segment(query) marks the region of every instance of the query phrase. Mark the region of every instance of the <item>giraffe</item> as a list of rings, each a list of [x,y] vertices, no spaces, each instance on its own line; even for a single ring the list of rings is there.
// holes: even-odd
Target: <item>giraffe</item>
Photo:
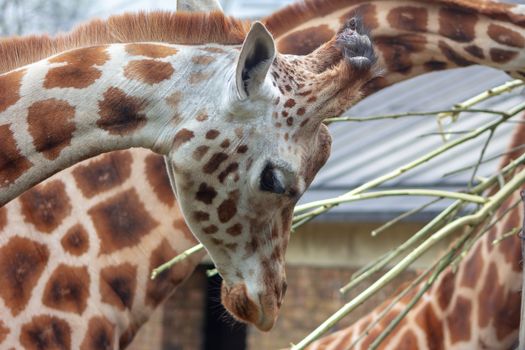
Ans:
[[[524,78],[525,12],[524,6],[490,2],[458,1],[336,1],[330,2],[306,1],[301,5],[292,5],[273,15],[265,22],[277,37],[278,48],[284,52],[306,54],[324,41],[324,36],[331,32],[334,25],[349,16],[359,12],[370,29],[370,35],[377,46],[378,58],[384,65],[386,73],[371,83],[366,93],[371,93],[384,87],[426,72],[476,64],[498,68],[517,78]],[[519,240],[511,237],[493,248],[492,241],[514,227],[522,226],[522,209],[514,209],[485,237],[476,243],[460,265],[457,274],[447,271],[385,341],[380,349],[510,349],[517,341],[519,322],[521,275],[521,255]],[[313,350],[324,349],[339,350],[348,349],[358,336],[383,309],[383,305],[351,326],[315,342],[308,348]],[[365,350],[411,298],[413,293],[387,314],[384,321],[370,330],[370,334],[353,348]],[[521,145],[525,128],[519,125],[510,144],[511,148]],[[516,192],[499,210],[500,214],[519,198]],[[296,23],[286,23],[287,16]],[[309,42],[310,46],[300,46],[304,42]],[[501,163],[509,163],[510,156]]]
[[[517,235],[505,239],[495,246],[493,241],[516,227],[521,227],[524,219],[522,205],[518,206],[506,212],[521,197],[518,190],[512,196],[507,199],[497,211],[496,217],[503,217],[488,233],[476,242],[459,265],[455,273],[450,268],[444,272],[430,289],[425,292],[415,306],[382,343],[378,349],[502,349],[515,349],[517,345],[520,320],[522,265],[521,242]],[[356,321],[353,325],[331,334],[311,344],[308,350],[331,350],[368,349],[370,345],[388,325],[399,314],[421,287],[420,285],[402,299],[393,309],[389,310],[381,321],[368,331],[366,336],[357,342],[359,336],[378,316],[390,301],[388,300],[366,316]],[[523,144],[525,128],[522,123],[514,132],[510,145],[512,149]],[[513,151],[501,160],[502,167],[520,155],[520,151]]]
[[[120,163],[116,161],[107,161],[106,156],[100,156],[100,162],[94,161],[85,162],[77,167],[84,169],[87,174],[92,173],[94,178],[97,173],[101,182],[109,181],[111,185],[101,185],[103,188],[99,188],[100,185],[95,185],[95,192],[101,191],[93,194],[91,201],[71,200],[69,204],[72,213],[81,213],[86,212],[100,202],[95,196],[103,195],[108,188],[115,192],[115,197],[117,197],[118,191],[125,192],[126,188],[119,190],[120,183],[119,182],[120,175],[119,168]],[[20,211],[21,205],[14,202],[10,203],[0,210],[0,229],[3,223],[5,228],[0,230],[3,237],[8,237],[17,234],[20,230],[20,226],[16,222],[21,223],[25,221],[24,217],[21,213],[15,214]],[[143,168],[135,166],[131,167],[131,174],[129,178],[124,178],[126,184],[135,185],[138,189],[146,183],[158,184],[163,183],[153,174],[157,173],[160,179],[164,173],[164,169],[159,165],[155,168],[156,172],[146,171],[144,176],[143,169],[152,169],[145,165]],[[132,203],[131,208],[136,206],[142,208],[141,213],[155,213],[158,208],[164,208],[167,204],[161,198],[156,196],[145,196],[140,192],[140,199],[136,196],[127,196],[125,201],[119,203]],[[26,58],[31,56],[23,52],[17,57],[17,61],[10,63],[10,68],[15,68],[19,65],[27,64],[39,58],[43,58],[58,50],[52,45],[66,45],[63,41],[59,40],[54,44],[48,42],[46,38],[38,38],[39,42],[44,42],[43,48],[47,47],[46,52],[38,52],[39,57],[33,58]],[[166,229],[162,232],[170,232],[161,237],[168,239],[173,238],[172,236],[184,231],[182,221],[177,221],[176,217],[181,214],[173,207],[171,212],[166,214],[164,218],[168,217],[171,219],[166,223],[165,219],[154,216],[161,225],[165,224]],[[142,162],[142,159],[148,155],[149,162],[157,164],[161,164],[161,158],[157,155],[148,153],[146,150],[138,149],[133,149],[126,152],[134,162]],[[401,76],[396,70],[390,71],[391,67],[387,66],[384,70],[383,77],[388,81],[394,82],[397,80],[408,78],[426,71],[422,69],[416,70],[412,70]],[[287,39],[286,41],[290,41],[286,33],[291,32],[296,26],[294,13],[290,13],[290,18],[284,22],[289,24],[288,30],[283,30],[283,24],[281,23],[281,29],[284,34],[277,36],[277,44],[280,49],[286,49],[288,45],[280,45],[281,38]],[[40,208],[43,216],[49,220],[50,212],[44,210],[47,205],[53,205],[53,199],[42,195],[36,189],[32,192],[42,200],[42,205]],[[418,58],[423,55],[423,59],[428,58],[425,56],[428,52],[432,52],[430,48],[426,47],[420,51],[415,51],[411,53],[409,62],[414,62],[416,65],[426,61]],[[83,227],[89,238],[89,242],[100,241],[108,238],[99,236],[92,223]],[[137,274],[137,290],[142,284],[145,290],[147,287],[147,276],[148,272],[144,269],[138,269]],[[185,249],[185,244],[191,242],[191,238],[186,239],[184,234],[182,240],[183,244],[170,241],[170,246],[175,248],[180,245],[179,249],[173,249],[179,252]],[[135,329],[143,320],[139,321],[135,320],[133,330],[129,327],[126,333],[124,344],[130,339]],[[490,51],[491,40],[486,41],[480,40],[478,44],[482,50]],[[307,37],[303,35],[295,37],[298,42],[303,42],[303,45],[311,45],[311,38]],[[56,231],[58,237],[63,237],[64,234],[61,226],[54,228],[50,228],[48,234],[54,234]],[[380,11],[380,2],[371,1],[369,9],[373,9],[373,15],[376,11]],[[283,20],[283,14],[280,12],[264,21],[267,25],[272,23],[272,17],[279,19],[281,21]],[[119,258],[120,251],[117,250],[112,253],[116,266],[118,261],[126,261],[126,258]],[[190,264],[177,267],[177,271],[182,271],[178,269],[186,268],[188,274],[194,266],[193,260]],[[71,194],[67,193],[69,198],[85,198],[78,190]],[[175,233],[170,233],[172,219],[178,222]],[[1,56],[6,55],[6,50],[9,51],[9,46],[0,46]],[[120,209],[116,204],[111,207],[122,211],[123,215],[128,215],[128,208]],[[11,219],[17,215],[21,218],[15,219],[15,226],[6,225],[5,222],[11,223]],[[303,14],[298,18],[305,18],[312,15],[308,13],[309,7],[305,7],[304,10],[307,11],[303,16]],[[166,194],[170,190],[166,187],[154,192]],[[391,43],[387,41],[384,48],[388,48],[388,44],[395,48],[396,41],[392,40]],[[90,182],[97,182],[95,178],[91,179],[88,178],[84,181],[88,187]],[[442,68],[451,68],[455,66],[454,62],[449,62]],[[155,237],[157,230],[149,231],[148,237]],[[22,225],[24,231],[33,230],[32,225],[28,228],[27,225]],[[147,311],[141,309],[141,314],[145,320],[147,317]],[[365,19],[368,17],[367,12],[362,9],[360,10]],[[103,262],[96,261],[90,260],[90,266]],[[172,284],[170,284],[170,288],[174,288],[177,283],[172,280]],[[162,290],[168,295],[170,291],[168,287]],[[379,89],[384,86],[375,83],[375,88]],[[103,171],[99,169],[99,163],[104,164]],[[59,174],[53,179],[60,179],[63,174]],[[167,36],[164,40],[168,42],[173,40]],[[120,328],[122,324],[115,326],[116,322],[112,327]],[[124,225],[127,221],[120,221],[120,225]],[[51,250],[50,260],[55,251]],[[62,313],[59,317],[64,318],[66,314]],[[143,40],[151,41],[151,38],[143,38]],[[133,211],[135,216],[139,215],[137,211]],[[509,22],[508,26],[512,28],[513,24]],[[148,258],[148,254],[144,254],[146,261]],[[499,18],[506,18],[500,13]],[[174,280],[179,281],[182,279],[178,277]],[[158,300],[162,300],[165,296],[159,297]],[[352,5],[352,2],[347,1],[347,4]],[[69,191],[69,186],[66,186],[66,191]],[[118,313],[119,311],[112,310],[111,312]],[[497,66],[497,62],[490,65]],[[368,90],[367,93],[370,93],[374,90]],[[386,22],[381,22],[381,26],[385,24]],[[382,28],[384,33],[387,28]],[[90,302],[90,307],[95,304]],[[327,13],[326,9],[321,13]],[[445,36],[443,40],[449,40]],[[20,47],[16,50],[20,53]],[[507,70],[506,65],[502,69]],[[380,52],[380,61],[381,59],[382,52]],[[485,64],[485,62],[480,61],[481,64]],[[114,316],[108,318],[113,320]],[[461,6],[461,3],[454,6]],[[62,46],[62,49],[69,48]],[[11,321],[6,324],[13,324]],[[381,28],[376,28],[376,30],[381,30]],[[301,45],[296,45],[296,47],[301,47]],[[120,338],[116,334],[116,339]],[[443,60],[447,61],[446,56]],[[398,2],[400,5],[404,2]],[[0,69],[7,68],[3,66]],[[316,44],[320,45],[321,41]],[[154,240],[158,238],[150,238]],[[60,242],[59,238],[56,242]],[[322,2],[317,2],[322,5]],[[450,4],[450,1],[445,4]],[[356,2],[354,5],[359,5]],[[329,8],[334,10],[334,7]],[[54,181],[49,179],[49,182]],[[465,11],[459,11],[460,13]],[[515,22],[521,22],[517,20]],[[310,51],[313,49],[310,47]],[[33,51],[31,54],[34,55]],[[396,35],[394,31],[394,36]]]
[[[375,76],[374,51],[356,21],[349,21],[334,38],[307,58],[275,53],[273,40],[262,24],[256,22],[246,34],[245,24],[218,14],[178,14],[156,13],[119,16],[85,25],[74,34],[56,39],[28,38],[1,42],[3,65],[7,72],[0,76],[2,136],[3,147],[1,155],[2,200],[6,201],[31,184],[67,165],[102,151],[137,146],[149,147],[168,154],[178,200],[187,223],[197,237],[203,241],[224,278],[222,303],[239,319],[253,323],[263,330],[271,328],[285,290],[283,263],[293,205],[309,184],[329,153],[330,137],[321,122],[323,117],[340,113],[359,96],[360,88]],[[11,234],[3,245],[5,256],[12,261],[9,297],[22,288],[26,299],[20,303],[5,297],[2,304],[13,317],[22,313],[38,293],[60,314],[75,311],[82,314],[99,281],[110,279],[116,272],[108,269],[106,276],[84,274],[86,267],[58,266],[66,270],[51,274],[47,267],[50,249],[35,237],[19,240],[18,234]],[[127,217],[114,217],[111,204],[121,208],[129,203],[141,203],[137,191],[88,211],[97,236],[96,254],[103,257],[127,245],[126,249],[139,243],[140,238],[129,242],[116,242],[110,233],[114,226],[130,225],[126,229],[150,232],[158,223],[153,219],[136,222]],[[23,329],[24,318],[9,320],[6,325],[28,331],[27,341],[77,346],[83,337],[70,335],[77,325],[45,316],[37,319],[29,326]],[[30,203],[57,192],[56,208],[46,200],[42,207],[28,209],[38,217],[24,218],[36,226],[42,220],[44,229],[56,230],[45,226],[56,210],[70,211],[62,185],[52,183],[30,192]],[[212,101],[184,102],[183,95],[209,89],[217,74],[228,93]],[[177,23],[169,35],[171,41],[189,45],[169,45],[155,42],[166,30],[166,23]],[[118,324],[95,322],[95,329],[112,328],[116,340],[126,331]],[[176,82],[170,80],[176,70],[189,83],[182,91],[176,89]],[[209,30],[208,38],[187,37],[185,30],[190,23],[201,36]],[[144,217],[144,206],[129,207],[132,213]],[[169,126],[159,135],[148,135],[158,126]],[[271,130],[275,130],[278,138],[269,146]],[[4,222],[13,215],[2,207]],[[27,247],[38,247],[36,255],[28,252]],[[86,235],[73,232],[73,241]],[[55,278],[47,290],[46,277]],[[120,178],[120,164],[112,167]],[[216,113],[224,115],[227,122],[218,120]],[[14,118],[18,115],[27,115],[23,122]],[[117,280],[117,290],[126,281]],[[79,141],[79,132],[88,135]],[[157,116],[169,114],[165,121]],[[91,178],[83,184],[89,189]],[[82,197],[78,190],[72,198]],[[36,209],[44,209],[40,218]],[[262,204],[272,203],[272,210]],[[12,341],[23,341],[21,335]]]
[[[328,40],[342,23],[357,14],[361,17],[375,45],[379,62],[385,73],[372,81],[367,87],[365,94],[369,94],[390,85],[425,73],[472,65],[481,65],[495,68],[506,72],[518,79],[525,77],[525,32],[525,6],[486,1],[468,0],[424,0],[420,1],[402,0],[305,0],[290,5],[262,20],[276,37],[278,51],[300,55],[306,55]]]
[[[126,150],[108,153],[61,172],[26,192],[0,209],[0,279],[2,286],[0,293],[0,348],[41,348],[90,349],[124,348],[157,306],[165,300],[192,272],[203,254],[197,254],[155,280],[149,278],[151,269],[195,244],[196,240],[187,227],[171,191],[169,180],[165,171],[162,157],[152,153]]]

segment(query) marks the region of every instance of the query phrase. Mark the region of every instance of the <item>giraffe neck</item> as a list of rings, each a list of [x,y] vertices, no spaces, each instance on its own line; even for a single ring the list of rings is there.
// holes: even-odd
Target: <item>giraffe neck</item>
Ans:
[[[40,339],[59,348],[87,348],[98,339],[103,339],[110,348],[124,348],[159,304],[164,301],[193,270],[201,255],[191,257],[153,281],[149,278],[151,269],[196,244],[195,239],[185,224],[172,193],[162,157],[142,148],[108,153],[68,169],[57,174],[0,208],[0,283],[0,348],[36,348]]]
[[[224,69],[217,69],[216,64],[226,68],[225,60],[234,61],[233,50],[217,59],[219,54],[207,51],[205,47],[155,44],[114,44],[105,46],[97,46],[69,51],[0,76],[0,133],[3,145],[0,155],[0,205],[20,194],[26,189],[60,170],[89,157],[109,151],[135,147],[147,148],[165,155],[177,139],[178,132],[186,125],[207,119],[206,111],[202,106],[205,98],[220,106],[222,101],[206,92],[220,88],[209,83],[214,81],[224,85],[224,79],[214,79],[214,74],[224,73]],[[203,66],[198,57],[210,64]],[[194,53],[201,50],[201,56]],[[181,134],[181,138],[190,136]],[[223,91],[227,86],[220,86]]]
[[[376,0],[370,1],[354,0],[327,2],[306,0],[307,6],[294,4],[274,14],[265,20],[271,31],[276,35],[278,48],[282,53],[306,54],[328,40],[342,23],[357,14],[361,16],[366,27],[370,29],[373,42],[376,47],[381,65],[384,69],[383,77],[377,79],[369,85],[367,92],[369,94],[395,83],[429,72],[473,65],[483,65],[507,72],[518,78],[525,78],[525,11],[522,5],[514,5],[491,2],[445,0],[439,1]]]

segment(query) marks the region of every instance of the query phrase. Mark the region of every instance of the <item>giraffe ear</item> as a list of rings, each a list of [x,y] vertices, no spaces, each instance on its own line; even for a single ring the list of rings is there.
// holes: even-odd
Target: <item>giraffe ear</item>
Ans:
[[[197,12],[205,12],[218,11],[223,12],[222,8],[218,0],[177,0],[177,6],[176,11]]]
[[[243,44],[238,60],[236,70],[236,86],[239,97],[243,100],[247,98],[251,93],[257,89],[263,84],[269,70],[276,56],[275,44],[272,36],[261,22],[256,21],[253,24]]]

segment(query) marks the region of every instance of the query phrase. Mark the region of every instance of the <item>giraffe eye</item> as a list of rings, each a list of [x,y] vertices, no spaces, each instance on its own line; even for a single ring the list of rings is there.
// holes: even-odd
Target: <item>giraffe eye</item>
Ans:
[[[260,182],[260,189],[263,191],[279,194],[285,193],[285,189],[282,183],[278,177],[275,169],[271,163],[268,163],[262,172]]]

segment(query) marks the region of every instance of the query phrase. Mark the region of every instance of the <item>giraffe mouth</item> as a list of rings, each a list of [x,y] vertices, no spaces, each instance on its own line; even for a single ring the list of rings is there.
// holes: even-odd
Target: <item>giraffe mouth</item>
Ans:
[[[270,330],[273,328],[278,310],[278,308],[272,306],[274,303],[270,301],[268,296],[259,296],[258,303],[253,300],[248,295],[245,284],[240,284],[229,288],[223,283],[221,296],[222,302],[225,307],[233,317],[239,321],[252,324],[260,330],[265,332]]]

